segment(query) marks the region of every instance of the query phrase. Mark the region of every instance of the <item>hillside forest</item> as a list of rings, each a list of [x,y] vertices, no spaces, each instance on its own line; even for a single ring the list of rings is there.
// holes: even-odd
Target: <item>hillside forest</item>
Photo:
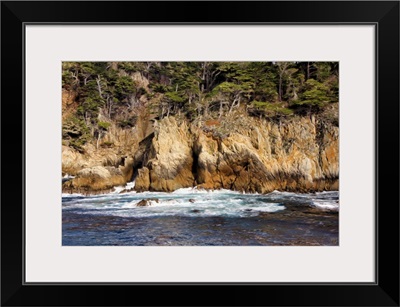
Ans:
[[[135,189],[171,191],[178,188],[202,184],[206,187],[238,189],[266,192],[275,188],[298,190],[299,178],[305,181],[300,185],[305,189],[323,190],[333,188],[332,183],[338,180],[339,74],[339,62],[210,62],[62,62],[62,140],[63,150],[62,173],[77,176],[63,185],[63,190],[72,192],[102,190],[137,179]],[[258,183],[242,182],[236,180],[244,172],[250,176],[255,172],[250,166],[262,171]],[[122,178],[115,181],[103,179],[111,177]],[[164,183],[155,183],[162,179]]]
[[[63,137],[69,145],[80,151],[86,142],[99,139],[105,134],[111,122],[123,129],[134,128],[139,116],[161,119],[170,116],[175,116],[190,122],[217,119],[229,119],[233,112],[252,117],[278,118],[315,113],[321,113],[328,107],[338,102],[338,81],[339,69],[338,62],[63,62],[62,67],[62,83],[63,89],[74,95],[74,108],[63,113]],[[336,118],[329,118],[338,124]]]

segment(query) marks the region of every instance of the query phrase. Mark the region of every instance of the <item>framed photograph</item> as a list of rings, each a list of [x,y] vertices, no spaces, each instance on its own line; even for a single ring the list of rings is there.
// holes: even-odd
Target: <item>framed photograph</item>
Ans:
[[[311,1],[157,2],[153,1],[23,2],[5,1],[1,3],[2,46],[1,85],[2,134],[1,305],[8,306],[242,305],[261,306],[399,306],[399,1],[355,1],[343,2]],[[148,296],[144,290],[163,290],[161,295]]]

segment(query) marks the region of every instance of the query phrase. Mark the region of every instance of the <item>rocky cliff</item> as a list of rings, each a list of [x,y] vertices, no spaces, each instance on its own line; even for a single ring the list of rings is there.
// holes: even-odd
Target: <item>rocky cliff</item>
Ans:
[[[299,117],[293,120],[276,123],[259,120],[241,119],[240,125],[235,125],[227,135],[223,136],[218,135],[218,128],[209,131],[192,126],[178,125],[174,118],[167,118],[158,123],[154,137],[149,148],[147,156],[136,157],[142,159],[136,180],[136,189],[140,191],[148,190],[163,191],[172,191],[179,188],[196,186],[207,189],[218,189],[222,188],[250,192],[266,193],[275,190],[304,191],[337,190],[339,173],[339,151],[338,127],[318,121],[313,117]]]
[[[207,189],[229,189],[248,192],[266,193],[275,190],[281,190],[301,192],[332,190],[338,190],[339,166],[339,128],[328,122],[308,116],[275,122],[247,117],[237,118],[234,124],[214,121],[205,126],[187,125],[185,121],[178,122],[173,116],[154,123],[154,132],[133,148],[130,156],[122,160],[115,154],[101,162],[100,166],[85,164],[68,148],[63,149],[63,166],[74,165],[83,169],[76,172],[76,178],[63,184],[63,190],[67,192],[77,191],[81,192],[102,191],[109,189],[116,185],[122,185],[131,180],[136,180],[136,191],[173,191],[180,188],[196,186]]]

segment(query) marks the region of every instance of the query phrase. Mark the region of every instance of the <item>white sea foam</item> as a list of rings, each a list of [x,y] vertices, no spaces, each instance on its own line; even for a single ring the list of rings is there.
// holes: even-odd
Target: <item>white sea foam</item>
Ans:
[[[134,217],[177,216],[215,216],[238,217],[255,216],[262,212],[275,212],[286,209],[287,206],[292,204],[310,206],[324,210],[339,211],[338,196],[338,192],[332,192],[305,194],[298,194],[290,192],[283,192],[275,191],[269,194],[243,194],[239,192],[228,190],[214,190],[212,191],[193,188],[185,188],[171,193],[161,192],[146,192],[140,193],[132,192],[117,194],[105,194],[89,196],[83,196],[79,194],[63,194],[63,208],[66,210],[75,210],[79,214],[89,214]],[[144,199],[150,200],[150,206],[138,207],[137,203]]]
[[[315,195],[311,197],[312,203],[311,205],[317,208],[323,209],[324,210],[335,211],[339,211],[339,192],[337,191],[325,191],[323,192],[319,192],[315,193]]]
[[[118,186],[114,187],[114,190],[109,194],[119,194],[123,191],[131,193],[133,192],[136,193],[135,191],[132,191],[135,186],[135,181],[131,181],[133,182],[127,182],[125,186]]]
[[[175,190],[172,194],[242,194],[239,192],[226,189],[211,190],[203,189],[199,189],[196,187],[192,188],[183,188]]]
[[[132,190],[135,186],[135,181],[130,182],[126,183],[125,189],[126,188],[128,190]]]
[[[113,194],[118,194],[124,190],[124,187],[122,186],[116,186],[115,188],[114,186],[114,191],[110,192]]]
[[[62,198],[73,198],[83,196],[82,194],[76,193],[62,193]]]
[[[223,192],[210,194],[198,193],[194,193],[190,194],[186,193],[164,193],[152,192],[146,195],[140,194],[124,194],[103,196],[99,196],[73,200],[66,203],[65,207],[71,210],[76,209],[86,209],[84,210],[78,210],[77,213],[85,214],[108,215],[126,217],[145,217],[168,216],[217,216],[234,217],[255,216],[262,212],[274,212],[284,210],[284,206],[278,203],[265,202],[262,198],[258,199],[253,195],[244,195],[226,190]],[[144,199],[148,199],[150,206],[138,207],[137,204]]]
[[[76,177],[71,175],[70,175],[66,173],[62,178],[67,179],[71,179]]]
[[[339,211],[339,203],[336,201],[324,201],[318,200],[320,201],[313,201],[312,205],[319,208],[332,211]]]

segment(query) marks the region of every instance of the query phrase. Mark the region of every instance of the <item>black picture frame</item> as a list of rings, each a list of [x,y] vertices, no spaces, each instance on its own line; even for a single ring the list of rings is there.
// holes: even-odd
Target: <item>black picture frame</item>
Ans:
[[[172,305],[205,306],[360,306],[399,306],[399,1],[394,1],[258,1],[254,2],[234,1],[230,2],[208,1],[168,2],[142,1],[67,1],[2,1],[1,7],[1,193],[1,306],[168,306]],[[24,212],[24,141],[24,26],[29,23],[58,24],[82,23],[189,24],[298,24],[373,24],[376,30],[376,125],[375,130],[376,154],[376,282],[367,284],[338,283],[334,284],[236,283],[229,284],[209,283],[167,284],[111,284],[107,283],[87,284],[25,284],[24,279],[24,242],[23,238]]]

